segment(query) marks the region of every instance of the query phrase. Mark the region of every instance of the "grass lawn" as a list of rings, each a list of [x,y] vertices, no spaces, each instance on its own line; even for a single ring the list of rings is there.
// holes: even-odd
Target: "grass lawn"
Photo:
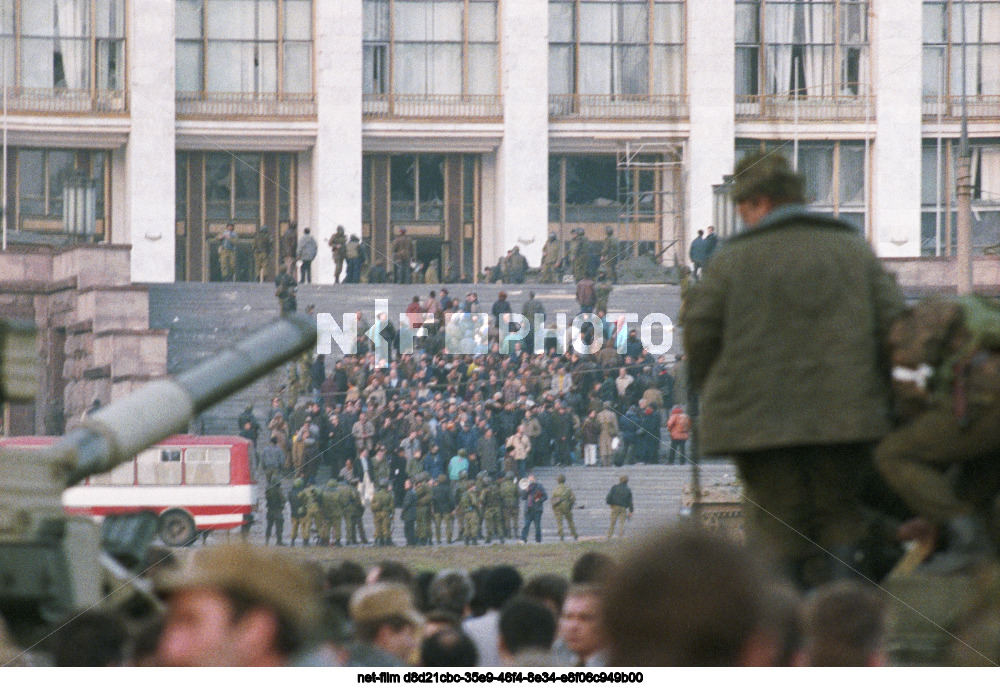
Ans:
[[[569,576],[573,564],[579,555],[587,551],[598,550],[618,559],[628,539],[609,542],[603,539],[534,544],[517,544],[468,546],[452,545],[424,547],[384,547],[358,546],[335,548],[312,547],[291,549],[295,554],[320,563],[325,566],[344,560],[352,560],[366,567],[370,567],[383,560],[395,560],[407,565],[414,573],[423,570],[436,571],[449,568],[475,569],[482,566],[508,564],[517,568],[526,579],[541,573],[551,573]]]

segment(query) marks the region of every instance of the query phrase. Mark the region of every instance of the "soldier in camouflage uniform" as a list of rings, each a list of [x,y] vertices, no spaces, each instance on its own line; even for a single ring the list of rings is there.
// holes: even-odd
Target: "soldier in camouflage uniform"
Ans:
[[[477,539],[484,539],[484,524],[485,516],[482,507],[482,499],[486,485],[487,475],[486,471],[481,471],[477,474],[475,482],[480,506],[478,512],[476,534]]]
[[[475,482],[469,482],[465,491],[462,495],[459,501],[458,512],[464,523],[464,527],[463,540],[466,545],[473,545],[478,544],[477,531],[481,506],[476,484]]]
[[[579,282],[587,276],[588,268],[588,257],[587,244],[581,228],[574,229],[574,238],[571,240],[569,248],[569,259],[573,276],[575,282]]]
[[[502,506],[501,514],[502,518],[503,532],[505,537],[516,537],[518,530],[519,508],[519,498],[517,482],[512,471],[508,471],[501,483],[499,488],[501,496]]]
[[[360,543],[366,545],[369,543],[364,529],[363,518],[365,507],[357,487],[357,480],[355,479],[349,483],[347,492],[349,507],[345,514],[349,516],[349,529],[351,540],[356,544],[360,538]]]
[[[271,256],[273,243],[271,237],[268,227],[261,225],[256,232],[253,241],[253,253],[255,269],[255,274],[262,284],[265,280],[268,264]]]
[[[432,496],[431,487],[428,483],[429,475],[425,472],[420,472],[417,476],[415,491],[416,499],[416,512],[415,531],[418,545],[430,545],[432,541],[431,536],[432,514]]]
[[[328,244],[331,248],[334,265],[335,283],[340,284],[340,275],[343,268],[346,255],[346,249],[347,239],[344,228],[342,225],[337,227],[336,232],[328,239]]]
[[[432,499],[435,536],[438,544],[442,544],[442,525],[444,525],[448,545],[453,542],[454,524],[454,513],[456,506],[455,494],[447,474],[442,474],[437,479],[432,487]]]
[[[607,313],[608,309],[608,303],[610,295],[612,291],[612,282],[608,280],[608,275],[606,271],[602,269],[599,273],[597,281],[594,288],[595,294],[595,300],[594,313],[603,312]]]
[[[606,228],[606,237],[602,243],[599,269],[605,270],[613,285],[617,282],[617,264],[621,250],[620,243],[613,235],[614,229],[610,226]]]
[[[456,504],[460,504],[463,496],[467,491],[470,482],[467,472],[463,470],[459,474],[459,478],[455,484],[455,489],[454,491]],[[464,541],[466,536],[464,511],[458,510],[456,516],[459,526],[458,539]]]
[[[313,528],[315,527],[318,538],[323,526],[322,501],[321,493],[319,489],[313,485],[306,486],[302,493],[305,500],[305,515],[302,521],[303,531],[303,546],[309,546]]]
[[[325,522],[320,534],[322,542],[330,544],[332,531],[333,546],[341,546],[341,523],[343,516],[337,494],[337,480],[330,479],[321,495],[323,513]]]
[[[557,283],[558,272],[560,247],[557,235],[551,232],[548,239],[544,245],[541,262],[540,281],[543,283]]]
[[[372,499],[371,508],[374,521],[374,542],[376,546],[392,546],[391,534],[394,512],[394,503],[392,495],[388,487],[388,482],[379,482],[378,487]]]
[[[572,510],[575,503],[575,496],[572,490],[565,484],[566,480],[565,475],[561,474],[557,478],[557,487],[552,491],[551,502],[552,508],[557,524],[559,538],[562,542],[564,538],[563,520],[565,519],[571,534],[574,540],[578,538],[573,519]]]
[[[339,503],[344,525],[344,545],[358,544],[357,533],[352,525],[353,523],[352,513],[354,508],[354,500],[356,497],[360,500],[356,490],[344,480],[340,480],[336,494]]]
[[[291,524],[290,545],[294,546],[301,526],[306,515],[306,497],[304,494],[305,484],[303,479],[298,478],[293,481],[293,484],[288,496],[290,508]],[[304,539],[307,543],[308,539],[308,529],[306,529]]]
[[[494,538],[498,538],[503,545],[505,538],[503,533],[502,518],[502,497],[499,489],[499,485],[495,483],[487,476],[483,480],[483,489],[481,498],[483,518],[485,523],[485,540],[487,544],[492,543]]]

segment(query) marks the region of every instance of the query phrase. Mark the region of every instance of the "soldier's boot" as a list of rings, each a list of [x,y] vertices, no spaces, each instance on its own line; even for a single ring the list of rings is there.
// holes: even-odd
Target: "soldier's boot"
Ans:
[[[276,538],[276,546],[284,546],[284,544],[282,538],[281,533],[279,532]]]

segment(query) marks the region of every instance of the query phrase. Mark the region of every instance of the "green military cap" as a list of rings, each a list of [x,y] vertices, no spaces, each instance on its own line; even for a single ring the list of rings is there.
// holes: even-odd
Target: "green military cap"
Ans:
[[[567,480],[564,474],[559,474],[557,477],[557,482],[559,483],[563,483]]]
[[[301,478],[296,478],[293,482],[293,486],[296,487],[303,487],[304,485],[304,480]]]
[[[465,457],[467,456],[467,451],[463,448],[458,450],[457,454],[460,456]]]
[[[491,478],[487,475],[482,478],[483,485],[490,485],[492,482]]]
[[[626,484],[628,481],[628,476],[626,475],[621,475],[619,479],[619,483]]]
[[[337,483],[335,479],[329,479],[327,483],[327,487],[330,488],[335,487]]]
[[[738,162],[734,170],[731,195],[736,204],[759,197],[764,197],[786,203],[803,202],[804,179],[793,170],[787,159],[782,155],[773,151],[748,155]]]

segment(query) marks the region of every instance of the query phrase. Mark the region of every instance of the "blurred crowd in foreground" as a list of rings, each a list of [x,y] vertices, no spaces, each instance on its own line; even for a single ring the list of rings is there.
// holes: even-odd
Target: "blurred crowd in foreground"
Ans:
[[[655,531],[636,543],[618,560],[594,550],[581,554],[567,575],[543,574],[525,580],[518,569],[505,565],[466,570],[415,571],[388,559],[367,570],[345,558],[325,570],[288,552],[240,544],[226,544],[196,550],[183,564],[169,552],[148,567],[165,612],[139,626],[106,611],[92,610],[66,620],[46,641],[25,651],[8,644],[1,649],[4,665],[109,666],[425,666],[429,667],[516,666],[871,666],[884,664],[885,603],[873,589],[851,581],[836,581],[802,596],[794,586],[771,573],[749,549],[693,527]]]

